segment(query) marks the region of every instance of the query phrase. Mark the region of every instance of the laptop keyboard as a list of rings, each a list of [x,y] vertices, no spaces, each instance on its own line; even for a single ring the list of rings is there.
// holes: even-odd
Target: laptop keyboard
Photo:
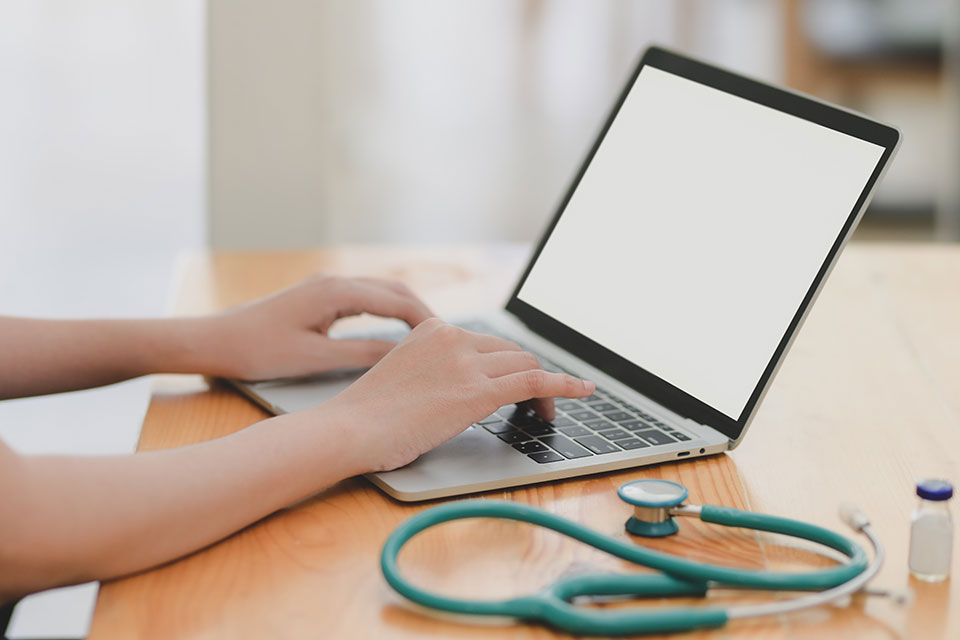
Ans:
[[[543,464],[660,446],[692,440],[690,436],[664,423],[657,418],[598,386],[592,396],[581,399],[556,399],[556,418],[548,422],[534,414],[532,410],[512,405],[500,408],[493,414],[475,425],[512,446],[521,455],[525,455],[536,462]],[[470,322],[458,325],[468,330],[493,335],[500,335],[485,323]],[[567,371],[536,354],[545,370],[557,372]],[[386,339],[401,340],[405,333],[377,336]]]
[[[556,416],[553,421],[546,421],[534,414],[532,410],[511,405],[502,408],[476,425],[513,446],[516,451],[541,464],[628,451],[690,441],[691,437],[603,388],[597,387],[593,395],[582,399],[559,399],[555,400]],[[460,325],[469,330],[497,335],[491,328],[480,322]],[[567,372],[538,355],[545,370]]]
[[[518,452],[541,464],[654,447],[692,440],[690,436],[664,423],[655,417],[602,388],[597,388],[593,395],[584,399],[559,399],[555,402],[557,418],[547,422],[529,410],[512,405],[502,408],[476,425],[512,446]]]

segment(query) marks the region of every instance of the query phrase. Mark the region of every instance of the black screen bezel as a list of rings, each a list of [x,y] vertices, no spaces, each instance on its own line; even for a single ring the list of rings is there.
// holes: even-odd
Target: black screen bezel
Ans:
[[[641,57],[609,115],[596,141],[583,162],[535,250],[505,308],[532,330],[586,362],[678,414],[715,428],[734,441],[740,437],[821,284],[853,227],[861,210],[899,142],[899,130],[856,114],[802,95],[768,85],[658,47],[650,47]],[[518,295],[554,229],[644,66],[648,65],[883,147],[884,151],[765,369],[740,415],[735,420],[637,365],[636,365],[519,299]],[[707,313],[720,311],[705,309]]]

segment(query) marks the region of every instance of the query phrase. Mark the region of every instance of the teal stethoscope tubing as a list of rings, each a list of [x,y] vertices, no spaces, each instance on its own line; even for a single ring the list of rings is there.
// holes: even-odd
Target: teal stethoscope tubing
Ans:
[[[388,538],[381,555],[381,568],[388,583],[408,600],[429,608],[457,614],[501,616],[540,621],[573,633],[600,635],[617,635],[666,632],[722,626],[732,617],[727,609],[716,607],[680,607],[652,610],[646,609],[603,611],[574,606],[568,600],[580,595],[627,595],[657,597],[706,594],[708,586],[771,590],[822,591],[847,583],[866,571],[868,564],[866,555],[860,546],[843,536],[818,526],[780,517],[708,505],[702,507],[699,519],[710,523],[772,532],[809,540],[833,548],[849,558],[849,562],[835,567],[805,573],[753,571],[719,566],[688,560],[603,535],[580,524],[524,504],[491,500],[450,502],[424,511],[403,522]],[[441,523],[466,518],[494,518],[521,521],[551,529],[633,563],[659,570],[662,574],[597,574],[568,577],[553,583],[537,594],[500,601],[476,601],[446,597],[415,587],[403,577],[397,566],[397,557],[404,544],[418,533]]]

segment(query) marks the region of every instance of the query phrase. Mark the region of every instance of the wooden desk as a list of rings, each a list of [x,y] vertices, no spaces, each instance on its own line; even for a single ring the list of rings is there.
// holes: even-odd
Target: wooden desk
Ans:
[[[496,493],[495,497],[531,503],[621,537],[628,512],[615,496],[615,487],[630,478],[663,477],[684,482],[695,501],[766,511],[838,528],[837,503],[853,497],[871,517],[890,554],[875,586],[916,589],[915,604],[904,609],[885,599],[857,597],[850,608],[827,607],[763,622],[739,622],[715,634],[719,637],[782,638],[960,638],[960,594],[947,583],[929,586],[907,579],[908,516],[914,505],[913,482],[922,476],[960,477],[960,248],[940,245],[849,246],[796,342],[743,445],[731,454]],[[547,638],[553,633],[535,626],[479,627],[428,618],[403,606],[379,574],[378,557],[383,540],[400,521],[424,507],[393,502],[362,479],[350,479],[276,514],[203,551],[163,567],[102,586],[93,624],[91,638]],[[392,277],[409,282],[440,314],[486,308],[502,303],[526,255],[525,247],[349,248],[290,253],[196,255],[184,265],[179,312],[205,312],[257,297],[317,271]],[[562,573],[586,568],[628,570],[622,563],[551,533],[505,522],[452,522],[413,541],[401,562],[417,581],[452,593],[490,598],[534,589]],[[143,426],[140,450],[179,446],[227,434],[265,417],[260,410],[224,387],[193,377],[160,379]],[[680,535],[650,545],[692,557],[748,567],[808,566],[817,560],[805,547],[769,537],[683,520]],[[728,593],[710,597],[727,601],[765,598]],[[955,554],[954,573],[960,571],[960,554]]]

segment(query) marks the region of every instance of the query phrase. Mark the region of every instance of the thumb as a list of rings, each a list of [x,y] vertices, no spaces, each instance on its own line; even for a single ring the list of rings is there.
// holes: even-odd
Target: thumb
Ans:
[[[397,345],[393,342],[380,340],[330,339],[324,342],[327,352],[324,359],[330,363],[332,368],[361,367],[371,367]]]

